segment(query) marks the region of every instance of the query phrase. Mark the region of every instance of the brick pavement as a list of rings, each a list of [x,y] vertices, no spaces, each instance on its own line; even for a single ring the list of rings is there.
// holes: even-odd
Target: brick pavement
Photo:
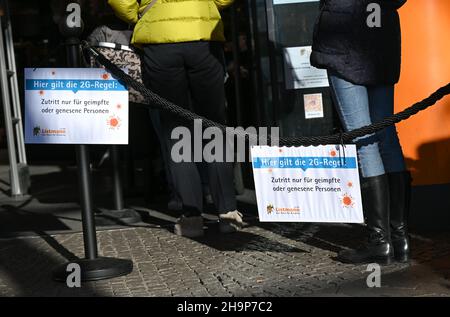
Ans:
[[[101,231],[98,233],[99,253],[104,256],[128,258],[134,261],[134,270],[129,276],[83,284],[81,289],[69,289],[65,285],[51,280],[52,270],[73,256],[83,257],[83,242],[81,233],[65,234],[43,237],[6,239],[0,240],[0,296],[209,296],[402,296],[450,296],[450,234],[442,234],[426,238],[413,236],[414,261],[411,267],[397,264],[382,268],[382,289],[369,290],[364,282],[368,274],[365,266],[346,265],[332,260],[337,251],[344,247],[354,247],[362,236],[360,228],[343,225],[289,224],[262,224],[254,222],[238,234],[221,235],[214,224],[210,224],[205,237],[197,240],[188,239],[174,235],[168,228],[146,228],[142,227]]]

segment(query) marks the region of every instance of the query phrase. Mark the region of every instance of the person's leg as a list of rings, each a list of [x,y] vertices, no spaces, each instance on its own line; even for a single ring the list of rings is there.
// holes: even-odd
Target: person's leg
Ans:
[[[329,77],[331,89],[336,108],[342,124],[345,131],[351,131],[363,127],[372,123],[370,114],[367,88],[365,86],[355,85],[331,74]],[[379,176],[385,174],[384,168],[380,153],[376,135],[373,134],[353,140],[357,146],[360,169],[364,178]]]
[[[181,199],[178,195],[176,188],[174,184],[172,172],[170,168],[169,162],[170,158],[170,150],[168,147],[168,142],[164,141],[166,139],[162,133],[162,129],[160,117],[160,111],[156,109],[150,109],[149,112],[152,124],[157,135],[160,144],[162,161],[163,161],[164,168],[168,190],[170,196],[168,204],[168,209],[174,211],[182,211],[182,203]]]
[[[369,234],[369,243],[361,249],[342,251],[337,257],[342,261],[348,263],[365,263],[369,262],[386,263],[390,263],[392,256],[392,247],[390,239],[389,220],[389,202],[388,179],[386,175],[380,153],[378,147],[377,138],[374,134],[353,140],[357,145],[361,171],[363,177],[361,185],[364,213]],[[350,131],[371,124],[368,93],[366,87],[353,84],[331,74],[329,76],[332,94],[334,98],[336,107],[345,130]]]
[[[185,68],[182,52],[177,44],[169,44],[165,45],[148,45],[144,47],[144,72],[148,81],[146,84],[156,93],[162,97],[182,107],[187,108],[189,104],[189,91],[187,74]],[[178,126],[184,126],[188,125],[177,117],[165,111],[159,111],[159,120],[160,128],[157,134],[160,136],[163,149],[166,153],[167,162],[172,176],[172,182],[178,196],[182,201],[184,210],[200,213],[203,208],[201,184],[200,177],[194,162],[189,162],[175,163],[172,159],[170,155],[171,150],[176,141],[171,139],[171,131]]]
[[[225,100],[224,79],[224,67],[222,61],[222,48],[220,43],[214,43],[200,42],[198,43],[192,43],[187,46],[189,53],[186,61],[191,92],[196,113],[214,121],[225,124],[226,118]],[[237,205],[234,188],[232,163],[227,163],[225,159],[225,143],[224,146],[224,156],[222,162],[204,163],[207,167],[209,182],[209,186],[214,203],[220,214],[224,214],[236,211]]]
[[[380,151],[386,173],[404,172],[406,168],[403,154],[397,133],[396,127],[392,125],[378,132],[377,133]],[[370,107],[370,114],[373,122],[378,122],[392,115],[394,111],[394,88],[391,84],[390,86],[374,86],[368,87],[368,95]]]
[[[390,214],[391,236],[394,249],[394,254],[396,259],[401,262],[408,262],[410,255],[410,245],[408,235],[408,221],[411,191],[411,176],[406,167],[403,154],[395,126],[393,125],[377,133],[380,144],[380,150],[384,165],[389,179],[390,201]],[[391,85],[387,86],[373,86],[368,89],[370,105],[371,115],[373,121],[378,122],[392,115],[394,111],[394,87]]]

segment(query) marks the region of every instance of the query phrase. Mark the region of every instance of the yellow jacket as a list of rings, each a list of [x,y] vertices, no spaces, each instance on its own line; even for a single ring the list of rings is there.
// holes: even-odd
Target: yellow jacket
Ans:
[[[219,11],[220,10],[232,4],[234,0],[157,0],[153,7],[150,8],[141,19],[138,19],[138,14],[144,11],[145,8],[152,0],[141,0],[140,6],[137,0],[108,0],[109,5],[112,7],[118,17],[124,21],[134,26],[134,30],[132,40],[132,44],[140,44],[173,43],[193,41],[225,41],[224,35],[223,24]]]

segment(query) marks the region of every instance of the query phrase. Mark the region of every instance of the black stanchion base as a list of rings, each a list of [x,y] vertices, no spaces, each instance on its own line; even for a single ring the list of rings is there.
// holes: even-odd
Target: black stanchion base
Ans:
[[[101,257],[92,260],[82,259],[67,263],[57,268],[53,273],[53,279],[60,282],[66,282],[68,275],[73,272],[67,272],[67,266],[71,263],[75,263],[80,265],[81,273],[81,282],[104,280],[127,275],[133,271],[133,264],[131,260],[120,259]]]
[[[109,210],[99,209],[99,213],[95,213],[95,220],[96,226],[108,226],[127,225],[134,224],[142,222],[142,218],[138,212],[132,209],[116,210]]]
[[[11,196],[9,196],[2,198],[2,202],[3,204],[18,203],[25,202],[30,200],[33,198],[32,196],[28,194],[20,195],[11,195],[11,193],[7,193]]]

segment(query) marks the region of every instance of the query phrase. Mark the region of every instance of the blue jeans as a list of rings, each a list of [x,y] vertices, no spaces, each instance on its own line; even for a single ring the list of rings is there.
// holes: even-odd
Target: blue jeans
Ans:
[[[329,73],[330,84],[332,93],[338,113],[345,131],[350,131],[380,121],[393,114],[394,106],[394,85],[367,86],[355,85]],[[379,176],[386,173],[401,172],[406,170],[403,154],[395,126],[391,126],[374,134],[355,139],[354,141],[357,146],[361,172],[363,177],[372,177]]]

